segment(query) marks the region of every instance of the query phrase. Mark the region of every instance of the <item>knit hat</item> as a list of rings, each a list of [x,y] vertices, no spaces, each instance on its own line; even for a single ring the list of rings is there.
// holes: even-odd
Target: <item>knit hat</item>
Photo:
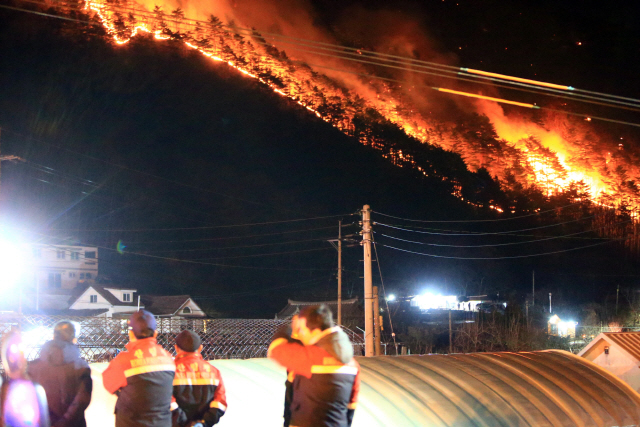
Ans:
[[[155,331],[157,327],[156,319],[154,318],[153,314],[145,310],[140,310],[133,313],[129,320],[129,327],[133,332],[136,337],[141,335],[147,330]]]
[[[201,344],[201,340],[199,336],[195,333],[189,330],[183,330],[176,338],[176,345],[182,350],[186,352],[193,352],[197,351]]]

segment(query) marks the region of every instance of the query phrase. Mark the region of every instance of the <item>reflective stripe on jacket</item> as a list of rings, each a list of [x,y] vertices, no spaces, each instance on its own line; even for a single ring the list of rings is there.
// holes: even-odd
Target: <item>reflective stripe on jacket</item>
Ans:
[[[172,356],[159,345],[155,338],[147,338],[128,343],[125,351],[121,352],[109,365],[103,373],[103,384],[109,393],[115,393],[119,392],[115,410],[116,416],[116,427],[171,427],[171,421],[170,407],[172,401],[173,381],[175,373],[175,366]]]
[[[219,370],[202,359],[201,353],[184,353],[177,356],[175,361],[176,367],[176,374],[173,383],[173,394],[178,406],[185,416],[181,417],[184,424],[193,421],[203,420],[206,427],[216,424],[221,416],[225,413],[227,406],[225,388]]]

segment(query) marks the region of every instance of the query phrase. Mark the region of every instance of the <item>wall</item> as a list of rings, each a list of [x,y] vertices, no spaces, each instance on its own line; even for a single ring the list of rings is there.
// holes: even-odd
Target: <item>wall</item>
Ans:
[[[597,343],[592,346],[587,353],[582,356],[586,359],[605,369],[631,386],[635,390],[640,392],[640,362],[632,357],[618,346],[614,344],[610,344],[602,338]],[[605,354],[604,349],[605,346],[609,346],[609,354]]]
[[[41,290],[48,289],[48,279],[49,273],[56,273],[61,275],[62,289],[71,289],[75,287],[80,279],[80,273],[91,273],[91,279],[95,279],[98,274],[98,249],[93,247],[40,245],[32,245],[32,250],[31,267],[34,271],[33,278],[33,283],[30,287],[38,284]],[[96,259],[85,259],[85,252],[96,252]],[[71,252],[76,252],[80,254],[78,260],[71,259]],[[64,252],[64,259],[57,259],[57,251]],[[36,251],[39,251],[40,257],[35,256]]]

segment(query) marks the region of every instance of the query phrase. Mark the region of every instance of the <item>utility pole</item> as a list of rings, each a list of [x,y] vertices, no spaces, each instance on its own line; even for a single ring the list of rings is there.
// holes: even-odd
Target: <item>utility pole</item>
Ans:
[[[535,270],[533,270],[532,275],[532,307],[535,306]]]
[[[342,235],[341,231],[342,227],[342,220],[339,220],[339,226],[338,245],[337,243],[338,251],[338,265],[337,280],[338,284],[337,303],[337,321],[338,325],[342,325]]]
[[[620,287],[618,283],[616,294],[616,317],[618,314],[618,309],[619,293],[619,289]]]
[[[375,327],[374,346],[374,352],[376,356],[380,356],[382,354],[381,349],[381,319],[379,305],[379,300],[378,287],[373,285],[373,307]]]
[[[452,354],[453,352],[452,332],[452,311],[453,310],[449,309],[449,354]]]
[[[374,355],[374,324],[372,298],[373,300],[372,277],[371,228],[371,221],[370,217],[371,213],[369,205],[364,205],[362,212],[362,228],[364,263],[364,291],[365,323],[365,356],[370,357]]]
[[[528,299],[525,303],[525,313],[527,326],[529,326],[529,303]]]

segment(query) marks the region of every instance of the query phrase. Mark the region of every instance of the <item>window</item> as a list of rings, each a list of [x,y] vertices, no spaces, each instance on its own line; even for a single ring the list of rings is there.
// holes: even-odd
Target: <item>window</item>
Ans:
[[[86,279],[90,279],[92,278],[92,274],[90,273],[86,273],[85,276]]]
[[[84,279],[85,277],[85,273],[80,273],[80,279]]]
[[[129,293],[123,293],[123,301],[126,302],[130,302],[131,300],[131,294]]]
[[[79,252],[71,252],[70,255],[70,259],[73,260],[79,260],[79,254],[80,256]]]
[[[97,295],[90,295],[90,303],[97,303]]]
[[[76,277],[76,273],[74,272],[69,272],[69,276],[70,278],[74,278]]]
[[[33,251],[33,257],[36,258],[41,258],[42,254],[41,253],[41,249],[39,248],[34,248]]]
[[[85,259],[95,259],[96,257],[96,252],[94,251],[86,251],[85,254]]]
[[[191,308],[189,307],[185,307],[182,311],[183,314],[191,314],[192,312]]]
[[[48,287],[51,288],[61,288],[61,273],[49,273],[48,276]]]
[[[63,250],[57,250],[57,259],[65,259],[65,251]]]

